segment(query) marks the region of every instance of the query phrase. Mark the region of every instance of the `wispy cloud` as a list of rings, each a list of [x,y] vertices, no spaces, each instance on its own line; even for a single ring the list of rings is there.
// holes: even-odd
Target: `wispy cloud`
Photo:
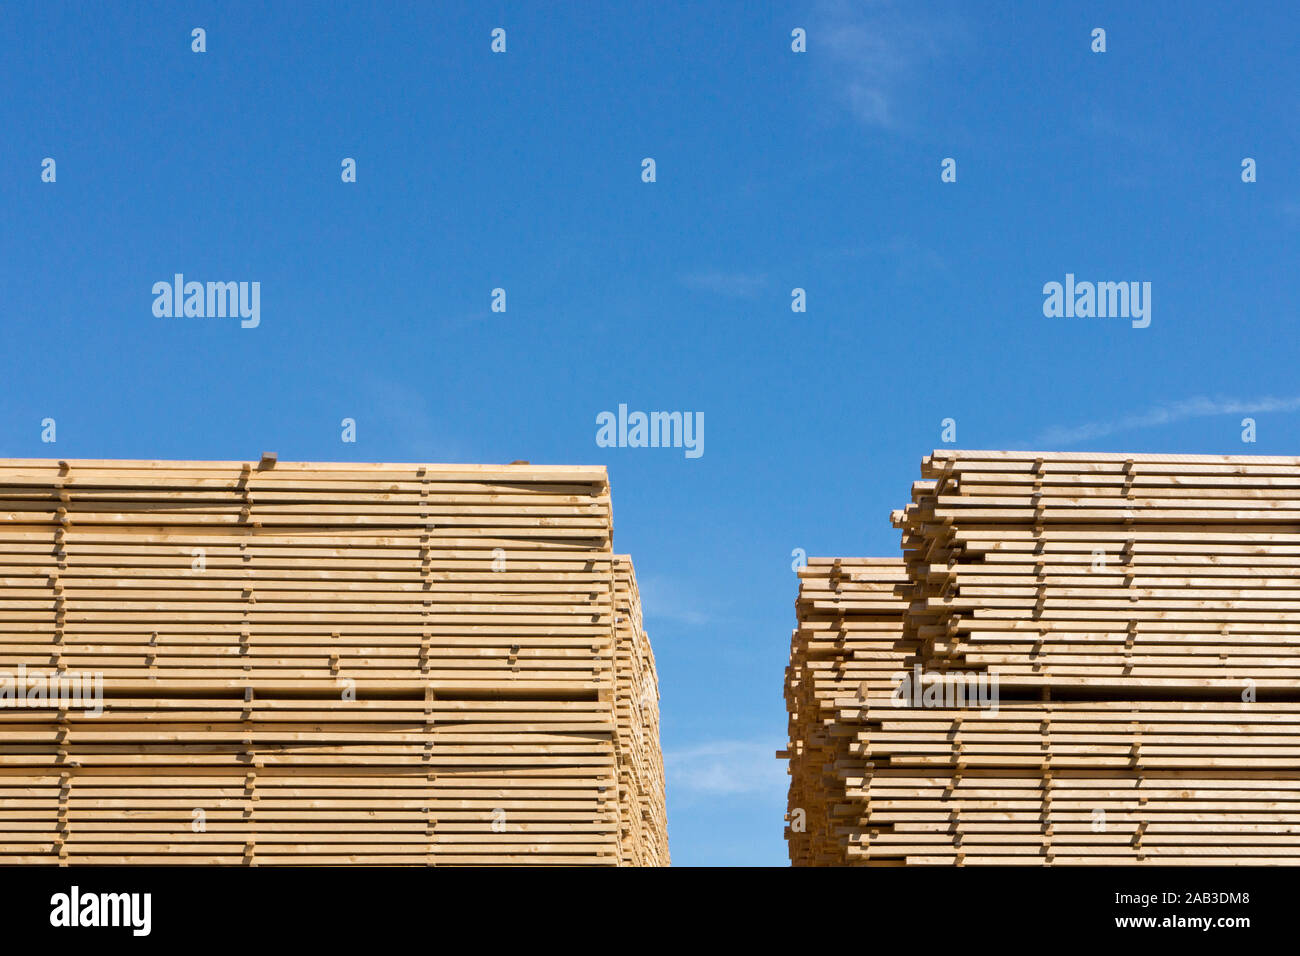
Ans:
[[[1090,111],[1082,114],[1082,123],[1086,131],[1106,142],[1123,144],[1135,150],[1144,149],[1176,149],[1177,145],[1161,129],[1154,125],[1150,116],[1144,116],[1139,119],[1127,119],[1111,108],[1094,105]]]
[[[1037,448],[1060,447],[1105,437],[1115,433],[1170,424],[1191,419],[1226,415],[1300,411],[1300,397],[1283,398],[1269,397],[1249,400],[1197,397],[1157,406],[1109,421],[1087,423],[1075,426],[1052,426],[1037,436],[1029,445]]]
[[[392,380],[373,378],[367,380],[364,395],[366,409],[373,409],[379,420],[373,424],[363,422],[359,427],[376,428],[375,440],[387,442],[388,455],[401,455],[415,461],[454,461],[471,460],[472,456],[456,438],[447,432],[445,423],[434,417],[429,397],[419,389]]]
[[[712,619],[703,606],[703,599],[691,595],[685,587],[675,581],[660,575],[646,575],[639,578],[638,583],[648,627],[653,627],[655,620],[665,620],[694,627],[704,625]]]
[[[946,44],[954,35],[953,23],[919,16],[911,6],[898,6],[888,0],[872,0],[866,3],[851,3],[844,0],[832,0],[822,4],[809,37],[810,54],[818,43],[826,48],[829,80],[849,110],[860,120],[869,125],[887,128],[899,125],[899,105],[911,83],[927,65],[941,56]]]
[[[713,271],[684,276],[682,280],[688,287],[733,298],[755,299],[767,286],[767,277],[761,274],[747,273],[732,273]]]
[[[784,746],[784,742],[721,740],[702,743],[685,749],[666,753],[664,758],[670,792],[692,796],[728,796],[746,794],[760,794],[779,797],[789,789],[785,762],[776,758],[775,753]]]

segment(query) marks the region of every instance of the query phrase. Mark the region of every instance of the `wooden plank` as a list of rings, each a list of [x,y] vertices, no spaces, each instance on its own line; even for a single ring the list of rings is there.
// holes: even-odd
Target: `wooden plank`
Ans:
[[[0,460],[0,673],[93,674],[103,683],[100,714],[64,704],[0,706],[0,864],[469,865],[668,865],[655,672],[629,557],[613,555],[609,487],[603,467],[318,463],[44,461]]]
[[[802,571],[785,692],[790,715],[789,854],[796,865],[901,865],[1187,863],[1300,863],[1300,539],[1295,512],[1300,496],[1300,458],[956,452],[944,449],[926,458],[910,504],[892,513],[902,536],[902,559],[811,559]],[[929,706],[894,699],[901,675],[918,666],[929,675],[997,677],[997,711],[966,699]]]

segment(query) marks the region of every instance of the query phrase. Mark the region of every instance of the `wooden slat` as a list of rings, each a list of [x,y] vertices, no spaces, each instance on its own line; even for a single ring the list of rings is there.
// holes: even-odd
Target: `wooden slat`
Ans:
[[[102,710],[0,704],[0,863],[335,865],[667,865],[668,859],[656,678],[629,557],[613,556],[609,488],[603,467],[421,465],[10,460],[0,462],[0,674],[94,674],[102,683]]]
[[[790,714],[790,855],[795,865],[1223,863],[1300,864],[1300,463],[1300,459],[941,451],[926,458],[909,504],[892,515],[902,534],[902,559],[812,559],[802,572],[786,691]],[[918,666],[927,674],[996,676],[1000,699],[995,712],[967,701],[900,707],[891,699],[901,675]]]

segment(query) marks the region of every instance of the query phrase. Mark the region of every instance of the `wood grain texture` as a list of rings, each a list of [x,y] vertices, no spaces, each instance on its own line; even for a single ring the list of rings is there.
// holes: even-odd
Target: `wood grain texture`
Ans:
[[[944,451],[925,458],[909,504],[892,516],[902,533],[902,559],[812,559],[802,571],[786,690],[790,727],[789,851],[795,865],[1211,863],[1300,863],[1300,516],[1295,511],[1300,459],[1215,456],[1147,456]],[[997,710],[965,703],[894,706],[900,676],[920,666],[926,674],[997,676]]]
[[[96,674],[102,679],[103,712],[95,717],[78,707],[0,706],[0,863],[409,864],[667,865],[656,677],[629,557],[612,555],[610,494],[604,468],[519,466],[0,460],[0,674]]]

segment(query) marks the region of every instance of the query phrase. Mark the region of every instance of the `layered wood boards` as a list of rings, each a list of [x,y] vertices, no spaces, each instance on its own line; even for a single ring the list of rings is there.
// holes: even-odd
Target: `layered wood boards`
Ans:
[[[1300,458],[944,452],[925,458],[909,504],[892,515],[902,534],[902,559],[812,559],[802,571],[786,690],[790,718],[788,846],[795,865],[1008,864],[1300,864]]]
[[[0,460],[0,674],[32,687],[32,675],[95,676],[102,681],[102,714],[68,700],[0,700],[0,863],[175,864],[651,865],[668,863],[656,677],[630,559],[612,554],[611,493],[603,467],[274,463]]]
[[[616,674],[615,709],[621,832],[620,857],[624,865],[665,866],[669,863],[665,798],[666,788],[662,756],[659,742],[658,683],[652,649],[644,630],[640,597],[630,556],[614,555],[616,632],[615,667]]]

